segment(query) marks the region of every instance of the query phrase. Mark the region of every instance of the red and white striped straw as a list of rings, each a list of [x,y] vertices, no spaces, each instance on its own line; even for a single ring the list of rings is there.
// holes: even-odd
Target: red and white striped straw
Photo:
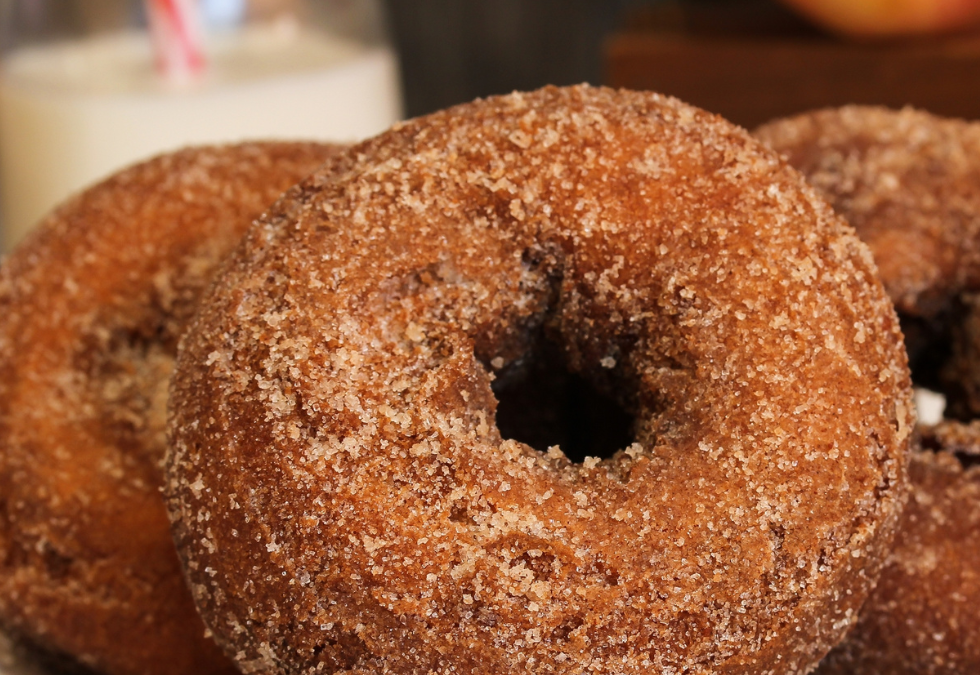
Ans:
[[[156,62],[158,70],[170,81],[176,83],[185,83],[194,79],[204,71],[206,63],[203,47],[203,29],[197,0],[145,0]]]

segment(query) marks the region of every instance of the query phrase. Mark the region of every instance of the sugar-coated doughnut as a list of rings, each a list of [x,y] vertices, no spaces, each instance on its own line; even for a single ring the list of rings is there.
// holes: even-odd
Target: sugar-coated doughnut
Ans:
[[[857,624],[842,645],[832,651],[816,672],[820,675],[841,675],[875,673],[882,675],[957,675],[980,672],[980,631],[978,627],[980,600],[980,499],[980,422],[966,424],[948,421],[922,430],[922,437],[909,467],[913,489],[892,551],[876,588],[861,613]]]
[[[949,414],[965,420],[980,415],[980,299],[975,297],[980,287],[980,123],[943,118],[913,109],[893,110],[868,105],[814,111],[768,123],[755,132],[759,138],[787,157],[854,227],[873,252],[884,284],[902,318],[914,371],[924,385],[945,390]]]
[[[842,637],[877,576],[906,492],[905,458],[912,420],[909,377],[896,318],[865,247],[799,175],[739,128],[668,97],[584,86],[491,98],[411,121],[359,145],[293,190],[248,233],[183,340],[171,392],[166,491],[180,551],[199,607],[216,638],[247,673],[805,673]],[[610,458],[571,463],[558,447],[535,449],[498,433],[492,380],[520,368],[546,341],[558,347],[568,368],[616,397],[635,419],[632,443]]]
[[[179,336],[216,265],[249,225],[281,192],[311,172],[335,149],[308,143],[251,143],[232,146],[196,148],[161,156],[118,173],[62,205],[0,267],[0,624],[27,641],[104,673],[140,675],[237,672],[206,634],[183,580],[160,493],[167,388]]]
[[[870,246],[886,286],[904,322],[918,381],[944,391],[949,414],[967,420],[980,414],[980,220],[980,123],[941,118],[921,111],[851,106],[811,112],[763,125],[755,134],[789,158],[856,228]],[[974,570],[980,551],[980,475],[973,464],[980,449],[980,427],[947,420],[933,426],[922,426],[911,465],[912,497],[901,522],[895,545],[878,586],[846,641],[834,650],[818,671],[822,675],[956,675],[980,671],[980,578]]]

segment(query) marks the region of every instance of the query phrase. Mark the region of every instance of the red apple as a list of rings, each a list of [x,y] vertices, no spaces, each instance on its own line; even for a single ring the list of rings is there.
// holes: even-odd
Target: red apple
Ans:
[[[875,37],[895,35],[942,32],[980,22],[980,0],[782,0],[787,4],[794,7],[817,23],[839,33],[856,37]]]

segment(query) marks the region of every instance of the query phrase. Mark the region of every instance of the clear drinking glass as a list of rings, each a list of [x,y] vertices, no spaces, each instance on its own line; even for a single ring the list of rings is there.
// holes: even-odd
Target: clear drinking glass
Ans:
[[[190,144],[259,138],[351,141],[377,133],[398,119],[402,111],[396,58],[385,30],[385,19],[380,0],[0,0],[0,241],[8,251],[36,221],[67,196],[122,166],[157,153]],[[149,21],[158,12],[180,7],[190,24],[155,41],[150,36],[161,36],[160,21]],[[182,69],[165,68],[167,49],[188,55],[184,39],[197,43],[202,60]]]

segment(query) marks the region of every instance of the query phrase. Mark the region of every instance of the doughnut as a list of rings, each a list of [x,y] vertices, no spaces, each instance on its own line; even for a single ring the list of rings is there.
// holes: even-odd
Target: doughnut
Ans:
[[[238,242],[244,229],[287,188],[317,168],[336,149],[312,143],[249,143],[240,145],[189,149],[158,157],[120,172],[63,204],[0,266],[0,625],[18,637],[63,659],[109,674],[176,675],[238,672],[205,633],[184,582],[160,492],[164,451],[167,387],[179,336],[219,260]]]
[[[247,233],[182,339],[171,387],[165,491],[176,540],[198,606],[216,639],[246,673],[806,673],[842,636],[879,573],[906,491],[906,458],[912,422],[909,376],[898,323],[866,248],[794,170],[744,132],[719,118],[661,95],[578,86],[488,98],[407,122],[354,147],[292,190]],[[547,346],[557,349],[566,368],[614,398],[632,417],[631,443],[608,456],[571,461],[559,445],[539,449],[499,433],[494,381],[505,382]]]
[[[843,675],[853,673],[876,673],[884,675],[930,675],[976,673],[980,668],[980,631],[976,630],[980,600],[980,572],[976,569],[980,553],[980,423],[944,422],[924,429],[909,466],[913,492],[902,518],[895,544],[877,586],[848,639],[828,656],[816,672],[820,675]]]
[[[913,365],[913,379],[946,395],[948,416],[967,421],[980,415],[980,195],[980,124],[941,118],[919,111],[852,106],[817,111],[772,122],[754,132],[804,173],[869,244],[905,329]],[[882,675],[949,675],[980,671],[980,582],[973,568],[980,554],[980,482],[975,465],[980,446],[980,422],[962,423],[949,418],[936,424],[920,424],[910,467],[912,498],[901,521],[895,545],[878,585],[848,638],[819,668],[820,675],[878,673]]]
[[[974,296],[980,289],[980,149],[980,123],[942,118],[910,108],[900,110],[863,106],[820,110],[772,122],[756,130],[756,136],[787,157],[854,227],[873,252],[883,282],[901,317],[915,379],[924,386],[943,391],[947,397],[947,415],[966,421],[980,414],[980,300]]]

